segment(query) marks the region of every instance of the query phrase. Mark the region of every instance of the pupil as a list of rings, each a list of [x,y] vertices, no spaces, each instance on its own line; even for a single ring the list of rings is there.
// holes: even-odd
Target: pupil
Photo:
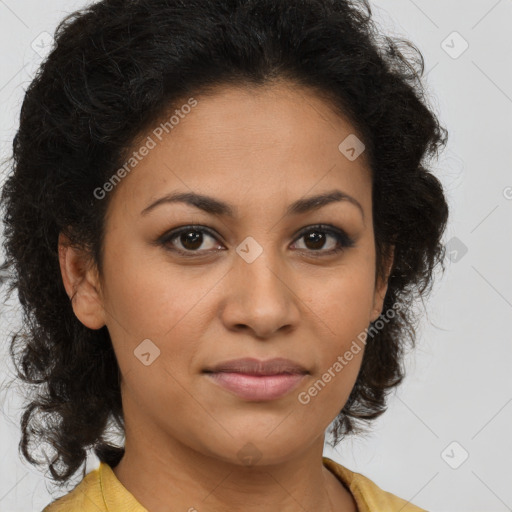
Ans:
[[[202,243],[202,234],[198,232],[192,231],[191,232],[183,233],[181,236],[181,242],[184,247],[191,250],[196,249],[200,247]]]
[[[325,242],[325,234],[316,232],[312,232],[307,235],[306,236],[306,244],[308,247],[308,242],[312,242],[314,246],[309,248],[318,249],[322,248]]]

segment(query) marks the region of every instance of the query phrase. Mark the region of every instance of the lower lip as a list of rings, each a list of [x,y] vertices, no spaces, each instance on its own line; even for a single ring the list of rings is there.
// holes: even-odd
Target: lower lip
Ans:
[[[216,383],[246,400],[257,401],[274,400],[284,396],[296,388],[305,376],[305,374],[285,374],[260,376],[238,373],[219,372],[206,374]]]

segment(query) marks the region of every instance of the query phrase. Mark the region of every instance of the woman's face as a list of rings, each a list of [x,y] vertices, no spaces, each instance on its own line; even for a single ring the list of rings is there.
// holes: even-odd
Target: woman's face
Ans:
[[[137,433],[160,450],[164,439],[182,444],[205,455],[240,464],[250,455],[270,464],[286,460],[321,439],[325,430],[344,406],[360,369],[365,345],[357,337],[380,315],[386,285],[376,286],[371,180],[363,154],[359,156],[340,144],[355,131],[312,92],[283,84],[260,89],[224,88],[208,96],[196,96],[197,105],[182,110],[169,133],[155,125],[135,148],[141,159],[113,190],[106,221],[103,280],[98,287],[97,307],[86,314],[80,311],[80,293],[75,301],[75,312],[91,329],[107,324],[122,375],[123,408],[128,432]],[[274,368],[273,377],[242,375],[248,368],[207,374],[220,363],[245,358],[264,360],[284,357],[302,368],[302,373],[283,375],[284,367]],[[187,193],[196,206],[184,201],[162,201],[166,196]],[[308,202],[313,196],[338,194],[338,199]],[[143,145],[153,146],[144,157],[138,149]],[[192,199],[196,196],[208,196],[208,200]],[[177,230],[189,226],[180,236]]]

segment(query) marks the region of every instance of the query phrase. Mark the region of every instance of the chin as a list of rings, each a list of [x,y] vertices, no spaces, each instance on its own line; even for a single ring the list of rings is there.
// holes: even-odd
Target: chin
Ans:
[[[209,454],[230,464],[234,464],[242,466],[260,466],[275,465],[283,463],[297,455],[308,446],[307,440],[298,438],[289,432],[284,430],[278,432],[279,426],[274,433],[269,434],[273,429],[267,429],[261,432],[251,431],[246,431],[244,435],[230,437],[223,443],[214,447],[210,444],[208,447]]]

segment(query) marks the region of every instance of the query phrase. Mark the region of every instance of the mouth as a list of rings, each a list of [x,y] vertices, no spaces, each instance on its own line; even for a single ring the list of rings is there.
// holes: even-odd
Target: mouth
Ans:
[[[203,372],[212,382],[243,399],[250,401],[265,401],[278,399],[286,395],[296,388],[309,372],[302,366],[290,360],[282,358],[277,358],[265,361],[249,358],[223,362],[211,368],[206,368]]]

